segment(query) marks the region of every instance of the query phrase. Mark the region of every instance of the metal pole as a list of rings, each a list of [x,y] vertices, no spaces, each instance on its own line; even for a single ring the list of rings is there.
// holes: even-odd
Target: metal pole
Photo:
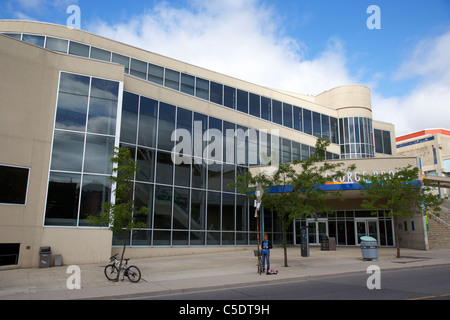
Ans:
[[[258,211],[255,207],[255,214],[257,218],[257,246],[258,258],[259,260],[260,250],[260,240],[259,223],[259,216]]]

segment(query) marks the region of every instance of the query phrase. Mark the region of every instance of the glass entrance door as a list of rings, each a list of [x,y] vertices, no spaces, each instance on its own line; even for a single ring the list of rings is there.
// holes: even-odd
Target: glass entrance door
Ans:
[[[307,221],[296,219],[294,222],[294,245],[301,245],[301,236],[300,227],[304,227],[308,228],[308,240],[310,245],[316,245],[320,244],[320,240],[321,236],[328,236],[328,226],[327,219],[318,219],[317,221],[312,219]]]
[[[377,219],[355,219],[356,237],[357,235],[356,243],[360,243],[361,242],[360,238],[363,236],[369,236],[379,240],[379,236]]]
[[[327,236],[328,234],[328,224],[326,219],[324,220],[308,220],[307,222],[308,230],[309,244],[315,245],[316,244],[320,244],[320,238],[323,236]]]

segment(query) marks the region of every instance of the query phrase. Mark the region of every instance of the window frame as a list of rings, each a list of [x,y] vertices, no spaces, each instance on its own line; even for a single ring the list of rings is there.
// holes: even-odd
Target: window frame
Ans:
[[[0,202],[0,205],[17,206],[23,206],[23,207],[27,205],[29,189],[31,172],[31,168],[29,167],[20,166],[4,164],[0,163],[0,167],[12,168],[17,169],[21,169],[26,170],[28,171],[26,185],[24,198],[24,202],[22,203],[10,203]]]

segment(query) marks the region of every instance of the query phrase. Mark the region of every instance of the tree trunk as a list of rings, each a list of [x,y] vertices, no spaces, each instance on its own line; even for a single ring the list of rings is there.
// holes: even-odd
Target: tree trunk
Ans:
[[[283,231],[283,240],[282,244],[284,251],[284,267],[288,267],[287,252],[287,245],[286,247],[287,239],[287,232],[285,231]]]
[[[124,255],[126,248],[127,239],[125,237],[124,240],[123,248],[120,261],[119,270],[118,274],[117,275],[116,282],[120,281],[119,280],[119,278],[122,268],[122,267]]]
[[[399,234],[398,221],[398,217],[394,215],[394,224],[395,236],[396,244],[397,254],[397,258],[400,258],[400,239]]]

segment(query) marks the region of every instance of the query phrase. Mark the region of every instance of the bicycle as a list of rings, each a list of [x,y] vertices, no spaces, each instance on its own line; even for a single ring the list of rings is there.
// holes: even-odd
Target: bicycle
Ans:
[[[113,281],[119,278],[121,272],[123,273],[122,282],[126,275],[131,282],[136,283],[141,279],[141,273],[138,267],[134,266],[135,265],[128,266],[128,261],[131,259],[124,259],[125,263],[120,266],[120,261],[116,257],[118,253],[110,257],[110,261],[115,263],[107,265],[104,270],[105,275],[108,280]]]

